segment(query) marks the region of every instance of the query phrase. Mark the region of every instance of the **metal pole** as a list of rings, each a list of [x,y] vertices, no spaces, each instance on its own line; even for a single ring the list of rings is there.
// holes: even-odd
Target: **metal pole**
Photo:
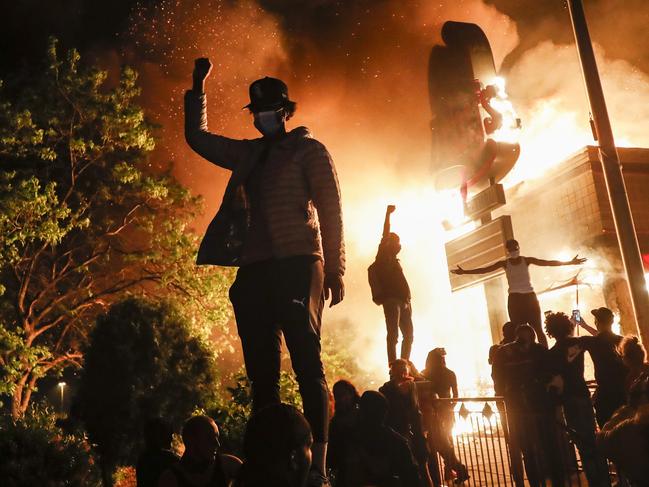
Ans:
[[[649,343],[649,294],[647,290],[642,259],[632,217],[619,159],[609,118],[583,6],[582,0],[567,0],[582,70],[599,145],[599,156],[603,171],[622,259],[625,269],[638,329],[641,339],[645,344]]]

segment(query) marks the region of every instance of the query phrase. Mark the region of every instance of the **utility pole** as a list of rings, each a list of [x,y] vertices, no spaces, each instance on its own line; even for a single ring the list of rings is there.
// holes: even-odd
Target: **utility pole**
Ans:
[[[599,146],[599,158],[602,165],[606,187],[611,207],[619,246],[628,282],[638,330],[643,343],[649,344],[649,300],[644,273],[644,268],[619,159],[609,118],[583,6],[582,0],[567,0],[577,47]]]

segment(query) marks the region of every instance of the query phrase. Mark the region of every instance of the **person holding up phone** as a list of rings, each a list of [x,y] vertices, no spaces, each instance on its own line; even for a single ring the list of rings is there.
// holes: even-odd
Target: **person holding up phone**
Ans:
[[[533,257],[520,256],[520,245],[514,238],[506,241],[507,258],[485,267],[473,269],[464,269],[458,265],[456,269],[450,270],[454,274],[460,275],[469,274],[486,274],[500,269],[504,269],[509,288],[507,305],[510,321],[516,325],[527,323],[534,329],[540,344],[547,348],[548,343],[542,327],[540,306],[532,285],[528,267],[531,265],[557,267],[555,266],[579,265],[587,260],[576,255],[571,261],[546,260]]]
[[[397,256],[401,250],[400,238],[397,234],[390,231],[390,216],[397,208],[393,205],[388,205],[385,216],[382,239],[374,262],[368,269],[368,277],[371,289],[373,301],[378,305],[383,306],[387,331],[387,348],[388,364],[391,365],[397,358],[397,346],[399,330],[401,330],[402,338],[400,358],[409,361],[414,336],[412,318],[411,295],[409,286]]]

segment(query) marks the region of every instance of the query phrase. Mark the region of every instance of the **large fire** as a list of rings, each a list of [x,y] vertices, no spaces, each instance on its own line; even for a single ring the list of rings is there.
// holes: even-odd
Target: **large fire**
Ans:
[[[182,139],[182,92],[189,87],[192,58],[208,55],[216,65],[207,87],[211,130],[233,137],[256,137],[248,116],[241,111],[250,81],[266,75],[285,78],[299,107],[292,124],[309,126],[334,155],[342,188],[348,257],[347,296],[343,304],[325,312],[324,334],[329,328],[349,326],[350,343],[359,364],[382,382],[387,376],[383,311],[371,301],[366,269],[373,260],[379,243],[386,204],[396,204],[393,229],[402,236],[403,250],[400,257],[412,289],[415,332],[413,362],[421,368],[430,348],[446,346],[448,365],[457,372],[462,393],[489,393],[491,382],[486,353],[492,341],[482,285],[451,294],[443,243],[471,228],[463,224],[462,201],[458,192],[435,193],[434,175],[430,173],[430,113],[427,101],[426,66],[432,45],[439,41],[439,26],[446,19],[480,23],[493,45],[497,68],[520,41],[514,21],[491,5],[478,0],[463,2],[367,2],[367,9],[356,10],[353,2],[304,2],[294,7],[297,28],[289,29],[294,16],[271,9],[270,13],[254,1],[236,2],[167,0],[150,10],[137,11],[131,31],[140,62],[147,104],[164,128],[160,144],[161,160],[176,159],[175,174],[194,191],[207,197],[207,212],[196,228],[203,229],[219,202],[227,175],[191,154]],[[550,168],[593,141],[588,125],[588,109],[574,46],[543,41],[512,60],[507,68],[507,97],[502,79],[493,81],[499,90],[498,109],[510,114],[506,129],[496,136],[503,140],[519,139],[521,157],[503,183],[508,188],[545,175]],[[647,76],[629,63],[608,57],[598,48],[599,61],[618,143],[649,146],[645,120],[649,119],[649,84]],[[604,267],[597,256],[585,255],[590,258],[580,274],[579,307],[583,311],[603,304],[600,290]],[[577,306],[575,285],[540,295],[542,307],[569,312]],[[558,284],[574,276],[574,268],[546,271]],[[549,249],[544,258],[572,257],[579,249]],[[329,13],[327,31],[322,30],[323,11]],[[447,232],[441,223],[446,220],[456,227]],[[513,123],[518,116],[522,121],[522,130]],[[534,283],[540,283],[539,274],[533,274]]]

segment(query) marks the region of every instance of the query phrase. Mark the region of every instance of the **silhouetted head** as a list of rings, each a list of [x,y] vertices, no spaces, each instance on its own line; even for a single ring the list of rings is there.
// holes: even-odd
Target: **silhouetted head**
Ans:
[[[520,254],[520,247],[518,241],[513,239],[510,239],[506,241],[505,246],[507,252],[507,256],[510,258],[517,258]]]
[[[400,238],[397,234],[392,232],[382,238],[379,248],[378,257],[396,257],[399,253],[401,249]]]
[[[595,326],[599,332],[606,332],[611,331],[612,326],[614,322],[614,314],[609,308],[603,307],[591,310],[591,312],[595,318]]]
[[[410,374],[408,363],[405,359],[397,359],[390,364],[390,379],[398,382],[409,378]]]
[[[291,118],[296,110],[296,103],[289,99],[287,85],[282,81],[278,79],[269,77],[265,77],[254,81],[249,87],[250,103],[243,108],[248,108],[254,117],[254,125],[263,136],[272,137],[285,132],[285,122]]]
[[[201,415],[191,417],[185,423],[182,430],[182,437],[185,448],[184,457],[191,458],[195,463],[204,462],[209,462],[213,460],[220,445],[219,440],[219,430],[214,420],[207,416]]]
[[[645,363],[646,357],[646,351],[644,347],[636,336],[629,335],[623,339],[620,347],[623,360],[625,364],[628,367],[632,369],[638,369]]]
[[[535,342],[536,338],[536,334],[533,328],[528,324],[522,324],[517,327],[516,332],[516,342],[522,344],[520,345],[528,346]]]
[[[350,381],[344,380],[339,380],[333,385],[332,390],[335,402],[335,411],[347,411],[355,407],[358,403],[360,396],[356,388]]]
[[[557,340],[561,340],[573,335],[575,325],[565,313],[559,312],[551,312],[546,314],[545,319],[545,327],[549,336]]]
[[[516,331],[517,325],[511,322],[506,322],[502,328],[503,339],[504,343],[510,343],[516,340]]]
[[[426,367],[425,367],[427,371],[436,369],[441,368],[446,366],[445,358],[446,352],[444,348],[435,348],[428,353],[426,360]]]
[[[377,427],[384,424],[388,410],[388,404],[387,400],[383,394],[377,391],[365,391],[361,397],[359,403],[359,419],[362,425],[369,427]]]
[[[263,485],[271,487],[302,487],[305,483],[311,464],[311,447],[313,441],[310,426],[302,414],[294,407],[284,404],[275,404],[264,408],[250,418],[245,431],[243,448],[245,460],[244,465],[244,486],[246,480],[253,485]]]
[[[161,418],[154,418],[146,422],[143,430],[146,449],[157,450],[170,449],[173,435],[173,431],[170,423]]]

